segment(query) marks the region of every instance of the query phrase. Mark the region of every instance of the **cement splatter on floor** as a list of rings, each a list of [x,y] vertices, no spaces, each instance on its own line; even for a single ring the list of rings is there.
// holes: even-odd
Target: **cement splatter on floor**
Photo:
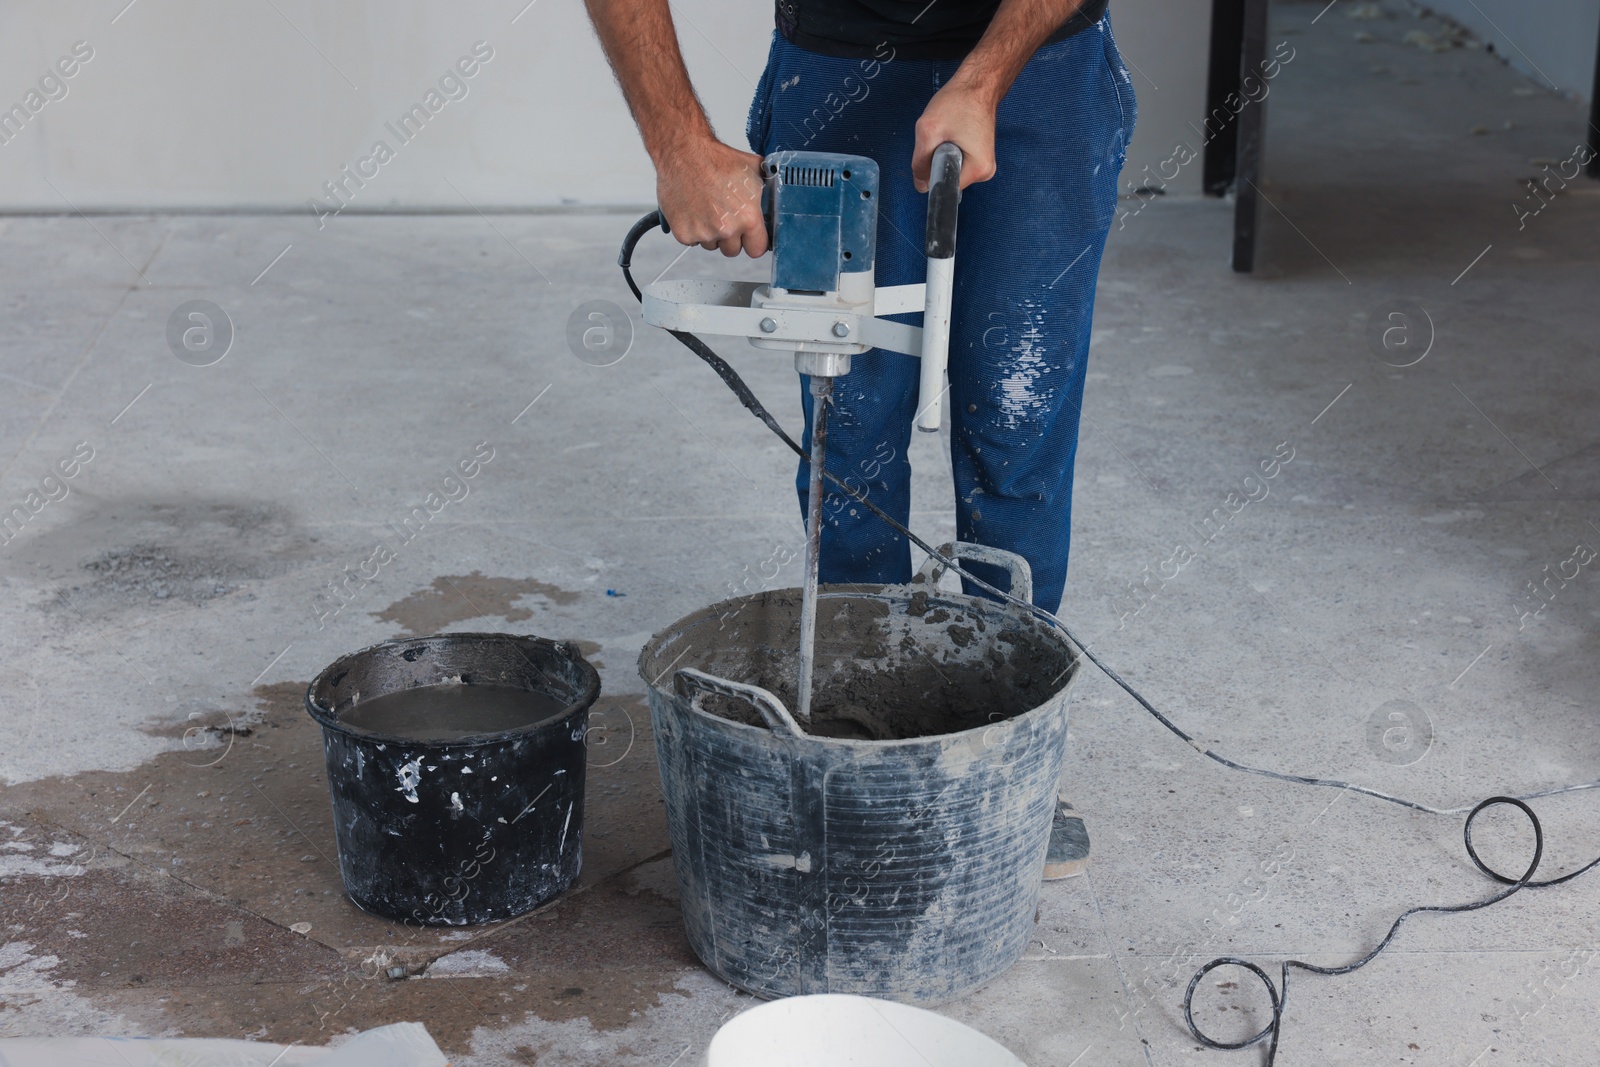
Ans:
[[[553,604],[563,605],[575,603],[580,595],[538,580],[489,577],[476,570],[469,574],[436,577],[430,585],[372,614],[378,619],[400,625],[400,636],[417,636],[439,632],[452,623],[483,617],[499,617],[509,623],[524,622],[534,617],[532,608],[516,606],[515,601],[525,596],[539,596]]]
[[[246,590],[252,585],[312,562],[313,539],[289,510],[274,502],[194,500],[150,501],[107,500],[43,537],[20,543],[16,549],[18,561],[51,577],[57,595],[49,603],[64,610],[91,614],[172,606],[180,603],[199,604]]]

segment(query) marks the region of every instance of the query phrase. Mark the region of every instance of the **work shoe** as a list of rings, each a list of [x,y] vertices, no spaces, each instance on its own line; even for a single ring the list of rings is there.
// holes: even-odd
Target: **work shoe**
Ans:
[[[1068,802],[1058,799],[1053,819],[1043,876],[1044,880],[1058,880],[1078,875],[1086,871],[1090,847],[1088,833],[1083,819]]]

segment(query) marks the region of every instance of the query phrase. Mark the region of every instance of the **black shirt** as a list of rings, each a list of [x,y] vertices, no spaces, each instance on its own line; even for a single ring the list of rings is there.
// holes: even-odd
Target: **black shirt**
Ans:
[[[981,39],[1001,0],[776,0],[776,24],[780,33],[797,47],[830,56],[853,58],[960,59]],[[1086,0],[1082,7],[1056,30],[1047,43],[1060,41],[1097,23],[1106,11],[1108,0]]]

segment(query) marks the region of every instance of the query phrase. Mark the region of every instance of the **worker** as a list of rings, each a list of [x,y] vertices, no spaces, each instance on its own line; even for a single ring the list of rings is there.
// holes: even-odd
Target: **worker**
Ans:
[[[1106,0],[776,0],[776,33],[746,123],[750,153],[720,142],[711,128],[682,61],[668,0],[586,0],[589,12],[657,172],[657,204],[679,243],[757,257],[768,251],[758,166],[765,155],[787,149],[870,156],[880,168],[876,282],[888,286],[923,282],[926,192],[933,149],[950,140],[964,153],[948,371],[952,462],[958,538],[1019,553],[1031,564],[1035,604],[1053,611],[1059,606],[1067,571],[1073,474],[1098,266],[1117,203],[1119,175],[1136,117],[1133,86],[1113,39]],[[827,466],[902,523],[909,524],[911,470],[907,454],[918,403],[918,359],[875,349],[854,358],[851,372],[836,379],[829,416]],[[819,579],[824,583],[904,584],[912,575],[910,545],[882,521],[835,490],[824,500]],[[1046,877],[1074,875],[1088,862],[1088,836],[1081,817],[1061,798],[1053,822]],[[969,563],[973,573],[1004,589],[1002,569]],[[809,481],[803,461],[797,480],[804,515]],[[812,426],[802,383],[806,451]]]

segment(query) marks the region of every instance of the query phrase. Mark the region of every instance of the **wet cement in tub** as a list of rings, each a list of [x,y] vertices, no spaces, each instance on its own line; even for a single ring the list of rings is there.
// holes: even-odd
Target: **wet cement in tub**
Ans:
[[[560,714],[566,707],[561,701],[544,693],[508,686],[456,684],[438,684],[401,689],[360,701],[339,714],[339,722],[357,731],[418,741],[449,741],[525,728]]]
[[[1035,631],[1007,626],[999,608],[968,610],[948,599],[917,593],[896,607],[878,598],[841,596],[819,603],[817,668],[811,724],[801,724],[812,735],[837,739],[891,741],[954,733],[1002,722],[1035,708],[1062,686],[1070,660],[1061,646]],[[774,590],[722,618],[717,633],[703,637],[716,651],[704,655],[698,647],[679,662],[721,677],[769,689],[792,710],[796,699],[799,598]],[[699,700],[704,711],[749,725],[765,727],[757,711],[739,698],[708,694]],[[850,587],[836,586],[831,589],[844,594]]]

